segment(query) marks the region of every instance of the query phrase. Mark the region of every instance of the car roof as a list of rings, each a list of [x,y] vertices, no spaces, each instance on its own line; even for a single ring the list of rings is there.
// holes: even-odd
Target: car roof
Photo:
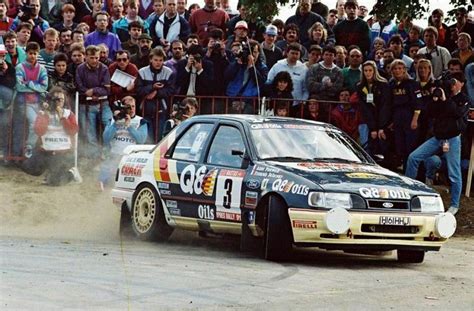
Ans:
[[[209,120],[215,121],[222,120],[233,121],[237,121],[243,124],[264,123],[276,123],[299,124],[303,124],[319,126],[324,127],[329,127],[334,129],[338,129],[330,124],[322,122],[302,119],[296,118],[283,117],[267,116],[256,115],[240,114],[221,114],[217,115],[202,115],[194,116],[191,120],[197,121],[202,120],[200,121]]]

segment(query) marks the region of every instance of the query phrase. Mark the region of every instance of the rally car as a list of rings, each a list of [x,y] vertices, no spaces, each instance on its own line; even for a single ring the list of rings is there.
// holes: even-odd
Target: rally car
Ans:
[[[329,124],[298,119],[242,115],[209,115],[194,117],[180,124],[157,145],[128,146],[117,170],[115,186],[112,191],[113,202],[122,210],[121,229],[130,225],[137,236],[145,240],[166,240],[175,228],[218,234],[225,233],[241,235],[241,247],[245,249],[260,248],[266,259],[279,260],[286,258],[294,246],[316,247],[349,251],[385,251],[396,250],[400,262],[422,262],[426,251],[436,251],[455,233],[456,221],[453,215],[444,212],[443,202],[437,193],[422,183],[397,174],[381,167],[356,143],[339,129]]]

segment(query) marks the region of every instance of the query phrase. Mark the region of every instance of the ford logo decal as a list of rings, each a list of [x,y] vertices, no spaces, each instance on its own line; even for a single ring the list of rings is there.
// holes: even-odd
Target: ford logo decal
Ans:
[[[246,186],[250,189],[258,189],[260,186],[260,182],[257,180],[252,180],[254,179],[250,180],[249,180],[246,182]]]
[[[382,205],[383,207],[388,208],[392,208],[394,206],[393,203],[389,202],[384,202]]]

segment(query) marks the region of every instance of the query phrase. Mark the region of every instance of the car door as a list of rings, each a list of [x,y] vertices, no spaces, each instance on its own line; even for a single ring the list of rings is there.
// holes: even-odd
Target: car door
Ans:
[[[175,218],[183,217],[190,218],[198,218],[198,207],[196,198],[200,198],[203,192],[202,185],[204,177],[207,172],[207,167],[200,162],[214,128],[216,124],[212,123],[196,122],[189,126],[183,134],[177,140],[172,147],[166,154],[165,158],[160,161],[160,171],[161,181],[158,182],[158,187],[166,207],[171,215]]]
[[[220,124],[212,138],[204,164],[208,167],[208,172],[205,177],[203,183],[203,190],[209,194],[213,194],[214,203],[200,207],[204,212],[208,210],[213,214],[212,220],[231,222],[240,222],[241,218],[242,188],[246,172],[242,167],[244,162],[244,156],[246,148],[242,132],[237,125],[227,124]]]

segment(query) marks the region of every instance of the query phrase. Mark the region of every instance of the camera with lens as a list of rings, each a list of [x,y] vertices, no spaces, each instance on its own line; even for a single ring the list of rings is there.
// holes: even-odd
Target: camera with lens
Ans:
[[[22,3],[19,8],[23,14],[19,19],[23,22],[26,22],[32,19],[32,11],[33,7],[29,4],[29,1]]]
[[[118,111],[120,112],[116,115],[114,113],[114,119],[116,120],[120,120],[126,118],[126,115],[130,115],[131,111],[131,109],[130,105],[126,104],[119,100],[112,102],[112,110],[113,112]]]
[[[451,87],[456,83],[455,79],[451,77],[451,75],[449,71],[445,71],[438,79],[434,80],[433,85],[434,83],[434,89],[432,95],[433,100],[436,101],[442,97],[442,91],[440,90],[444,90],[445,95],[448,96],[451,92]]]
[[[216,52],[221,50],[221,45],[220,41],[216,41],[212,47],[212,49],[215,53]]]
[[[188,106],[184,103],[182,102],[178,102],[180,103],[175,103],[173,106],[173,114],[175,119],[179,120],[183,120],[184,116],[186,116],[189,114],[189,110]]]
[[[240,59],[243,64],[247,64],[248,60],[248,58],[251,54],[250,47],[246,42],[242,42],[242,47],[238,53],[237,52],[236,57]]]

